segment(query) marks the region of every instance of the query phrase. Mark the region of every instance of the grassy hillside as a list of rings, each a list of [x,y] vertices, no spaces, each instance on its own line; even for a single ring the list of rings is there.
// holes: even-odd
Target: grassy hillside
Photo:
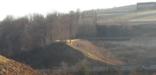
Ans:
[[[131,38],[131,40],[115,41],[116,40],[109,41],[105,41],[99,40],[101,41],[94,40],[94,44],[98,46],[99,47],[103,47],[107,49],[115,56],[121,60],[122,60],[129,64],[138,65],[154,65],[156,63],[155,59],[156,57],[155,52],[156,54],[155,48],[156,50],[156,41],[155,37],[149,37],[145,36],[147,37],[141,37]]]
[[[86,56],[92,59],[105,63],[113,65],[119,65],[123,64],[123,62],[114,57],[113,56],[113,55],[103,48],[104,49],[97,47],[95,46],[97,45],[95,45],[90,42],[86,40],[76,39],[72,40],[70,41],[72,42],[67,42],[67,44],[76,50],[80,51],[81,52]]]
[[[140,10],[131,12],[125,14],[124,12],[123,14],[121,10],[120,14],[121,13],[120,15],[116,15],[116,16],[114,15],[119,13],[110,13],[110,15],[106,17],[109,17],[107,18],[102,18],[98,20],[98,23],[101,24],[125,24],[131,22],[147,22],[145,21],[151,22],[156,21],[155,17],[156,17],[155,13],[156,15],[156,10],[143,10],[141,12]],[[104,17],[106,16],[104,15],[100,15]],[[103,14],[105,14],[104,12]],[[113,15],[115,16],[112,16]]]
[[[97,22],[100,24],[111,24],[113,21],[113,24],[119,23],[118,24],[122,22],[122,23],[131,22],[141,22],[148,21],[148,22],[152,21],[156,21],[156,19],[154,18],[156,13],[156,9],[152,9],[148,8],[150,9],[145,9],[139,10],[137,9],[137,5],[135,4],[136,5],[132,5],[117,7],[106,9],[99,9],[90,11],[86,11],[83,13],[91,13],[96,12],[97,18]],[[153,18],[152,16],[153,16],[154,16]]]

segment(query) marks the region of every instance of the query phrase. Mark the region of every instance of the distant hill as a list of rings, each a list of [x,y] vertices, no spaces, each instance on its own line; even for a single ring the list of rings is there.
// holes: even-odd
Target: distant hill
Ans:
[[[82,12],[85,14],[86,13],[92,15],[93,15],[93,11],[95,15],[96,13],[97,20],[97,24],[101,24],[105,25],[109,24],[110,25],[118,24],[120,25],[122,23],[127,23],[131,22],[129,23],[133,22],[131,23],[136,22],[151,22],[156,21],[156,19],[153,17],[156,17],[156,10],[155,8],[151,8],[149,4],[151,3],[143,3],[142,6],[138,6],[141,8],[143,8],[141,9],[139,9],[137,4],[133,5],[129,5],[125,6],[117,7],[106,9],[101,9],[86,11]],[[143,9],[144,6],[145,7],[147,8],[145,9]]]
[[[126,13],[131,12],[138,10],[137,9],[137,5],[129,5],[125,6],[117,7],[106,9],[101,10],[101,14],[104,13],[115,13],[120,12],[124,13],[128,12]],[[103,12],[102,13],[102,11],[103,11]]]

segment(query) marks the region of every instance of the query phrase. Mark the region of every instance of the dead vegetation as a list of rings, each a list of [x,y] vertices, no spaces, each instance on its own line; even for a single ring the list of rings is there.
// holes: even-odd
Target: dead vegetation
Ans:
[[[113,55],[111,55],[111,53],[106,50],[102,49],[101,51],[100,48],[96,47],[95,45],[90,42],[86,40],[76,39],[75,39],[68,42],[67,40],[67,44],[77,50],[81,52],[86,56],[92,59],[105,63],[115,65],[124,64],[124,62],[117,59],[118,58],[113,57]],[[103,51],[105,52],[102,52]]]
[[[13,60],[11,60],[7,58],[0,55],[0,75],[40,75],[40,73],[38,71],[34,70],[30,67],[26,65],[20,63]]]

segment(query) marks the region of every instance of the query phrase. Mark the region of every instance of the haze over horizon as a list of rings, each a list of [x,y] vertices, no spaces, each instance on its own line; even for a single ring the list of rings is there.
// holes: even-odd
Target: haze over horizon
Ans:
[[[52,13],[58,11],[56,12],[61,12],[66,13],[72,10],[75,11],[78,9],[80,9],[80,11],[95,9],[104,9],[123,6],[139,3],[137,2],[156,2],[156,0],[115,0],[117,1],[111,0],[76,0],[78,1],[70,0],[0,0],[0,20],[4,19],[7,15],[11,15],[15,17],[19,17],[32,14],[35,13],[37,13],[45,15],[49,13]]]

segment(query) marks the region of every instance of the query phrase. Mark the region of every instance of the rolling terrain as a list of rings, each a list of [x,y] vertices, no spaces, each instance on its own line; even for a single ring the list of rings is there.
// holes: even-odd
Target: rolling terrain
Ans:
[[[100,64],[118,65],[120,65],[124,64],[124,62],[119,60],[111,55],[112,54],[106,51],[108,50],[104,50],[97,47],[90,42],[85,40],[75,39],[70,41],[72,42],[71,43],[69,42],[63,43],[65,42],[57,42],[53,43],[50,45],[46,47],[42,48],[35,49],[30,51],[18,53],[13,56],[12,58],[18,61],[20,61],[24,63],[28,64],[35,68],[45,69],[48,68],[52,68],[61,66],[61,63],[67,63],[69,65],[74,65],[80,62],[85,59],[87,59],[96,62],[100,62]]]
[[[144,10],[137,10],[137,5],[128,5],[130,6],[117,7],[109,9],[93,10],[89,11],[85,11],[79,14],[79,13],[72,14],[74,18],[71,18],[71,14],[58,15],[56,14],[50,16],[46,18],[39,16],[35,17],[31,20],[27,19],[7,20],[1,23],[0,34],[0,38],[1,45],[0,43],[1,54],[8,55],[8,57],[20,62],[30,65],[32,68],[28,67],[24,65],[19,63],[0,56],[0,70],[3,71],[3,67],[10,71],[10,67],[13,71],[10,74],[14,75],[14,72],[17,70],[18,73],[28,71],[29,74],[25,73],[28,75],[36,75],[36,71],[32,69],[33,68],[46,71],[47,70],[51,70],[55,71],[57,69],[59,70],[63,68],[63,72],[69,71],[64,69],[71,67],[69,69],[76,70],[72,68],[78,68],[81,72],[81,68],[85,69],[99,72],[100,70],[102,73],[105,67],[107,72],[113,71],[120,70],[124,71],[128,69],[129,71],[138,68],[142,70],[142,67],[148,69],[156,69],[155,65],[156,61],[156,54],[155,56],[156,50],[156,17],[156,9]],[[14,66],[16,70],[12,69]],[[72,37],[74,39],[68,39]],[[23,68],[27,70],[23,71]],[[111,68],[109,70],[106,68]],[[24,75],[23,73],[19,75]]]

